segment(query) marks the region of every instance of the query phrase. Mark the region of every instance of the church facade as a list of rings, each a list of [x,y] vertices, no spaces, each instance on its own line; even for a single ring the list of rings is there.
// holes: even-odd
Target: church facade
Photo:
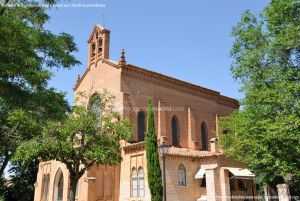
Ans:
[[[167,200],[171,201],[230,200],[248,200],[244,196],[256,196],[256,185],[251,172],[242,163],[224,157],[218,146],[218,138],[223,134],[218,124],[219,117],[228,115],[239,107],[238,101],[222,95],[218,92],[154,72],[145,69],[131,64],[126,63],[124,52],[123,50],[118,63],[109,59],[110,31],[97,24],[93,30],[89,39],[88,66],[84,74],[78,78],[74,88],[74,96],[79,92],[86,92],[90,94],[106,91],[116,97],[116,107],[124,117],[130,120],[134,129],[134,142],[122,142],[122,163],[116,166],[94,165],[83,175],[77,186],[76,199],[80,201],[152,201],[147,180],[147,166],[145,146],[145,132],[147,128],[147,98],[152,98],[158,143],[166,143],[169,147],[168,152],[165,158],[166,168],[166,184]],[[35,196],[34,201],[67,201],[69,188],[68,171],[64,164],[58,161],[40,162],[35,189]]]

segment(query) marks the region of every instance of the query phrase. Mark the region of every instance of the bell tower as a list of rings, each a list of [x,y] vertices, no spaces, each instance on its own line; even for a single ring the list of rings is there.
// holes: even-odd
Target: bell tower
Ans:
[[[88,63],[90,64],[95,62],[99,59],[101,58],[104,59],[109,59],[109,51],[110,35],[110,31],[98,24],[96,24],[92,32],[88,41]]]

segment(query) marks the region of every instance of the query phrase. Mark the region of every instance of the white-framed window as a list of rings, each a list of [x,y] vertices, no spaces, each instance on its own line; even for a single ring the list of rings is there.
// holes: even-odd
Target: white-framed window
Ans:
[[[139,167],[139,168],[137,171],[136,168],[134,168],[132,169],[131,180],[131,197],[144,197],[145,195],[145,191],[144,176],[144,172],[142,167]]]
[[[185,168],[181,163],[178,168],[178,185],[181,186],[186,186],[186,172]]]
[[[144,183],[144,173],[142,168],[140,167],[138,170],[138,197],[143,197],[145,196]]]
[[[132,170],[131,181],[131,197],[138,197],[138,184],[137,177],[138,179],[137,175],[137,171],[134,167]]]

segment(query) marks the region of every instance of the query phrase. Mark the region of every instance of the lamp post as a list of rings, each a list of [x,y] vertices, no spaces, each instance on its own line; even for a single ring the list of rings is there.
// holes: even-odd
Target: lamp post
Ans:
[[[164,142],[159,146],[159,150],[161,155],[163,159],[163,201],[166,201],[166,179],[165,164],[165,157],[168,151],[168,147]]]

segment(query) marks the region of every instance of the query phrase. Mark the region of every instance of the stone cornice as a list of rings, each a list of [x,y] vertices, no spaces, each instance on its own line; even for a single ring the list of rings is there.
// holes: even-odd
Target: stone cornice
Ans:
[[[123,149],[125,153],[125,154],[134,153],[140,152],[145,150],[145,141],[141,142],[139,142],[131,144],[129,144],[123,147]]]
[[[180,158],[180,160],[186,160],[199,161],[205,159],[205,160],[210,159],[214,159],[212,160],[220,158],[220,155],[216,155],[202,156],[197,156],[181,155],[172,155],[168,154],[167,153],[166,158]]]
[[[238,100],[234,99],[231,98],[223,95],[219,95],[217,103],[218,102],[220,104],[229,106],[234,108],[237,109],[239,108],[239,104]]]

